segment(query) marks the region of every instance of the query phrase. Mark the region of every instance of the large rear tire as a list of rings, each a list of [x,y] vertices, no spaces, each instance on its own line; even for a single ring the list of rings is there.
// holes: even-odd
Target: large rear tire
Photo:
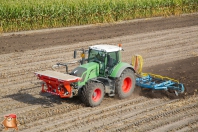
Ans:
[[[117,93],[119,98],[122,99],[129,97],[133,92],[135,88],[135,76],[134,72],[130,69],[125,69],[122,73],[117,82],[116,87],[116,93]]]
[[[85,87],[82,89],[82,93],[81,98],[83,102],[84,102],[86,106],[89,106],[94,107],[100,105],[100,104],[102,101],[104,97],[104,88],[103,84],[96,82],[90,81],[92,82],[87,83]]]

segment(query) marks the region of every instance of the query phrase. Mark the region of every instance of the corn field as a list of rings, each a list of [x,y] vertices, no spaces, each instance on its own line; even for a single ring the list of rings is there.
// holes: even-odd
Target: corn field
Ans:
[[[137,18],[144,18],[148,17],[161,16],[178,15],[184,13],[190,13],[198,11],[198,0],[84,0],[86,1],[78,0],[18,0],[0,0],[0,32],[7,32],[29,30],[41,29],[46,28],[61,27],[77,25],[93,24],[100,23],[105,23],[125,20],[129,20]]]

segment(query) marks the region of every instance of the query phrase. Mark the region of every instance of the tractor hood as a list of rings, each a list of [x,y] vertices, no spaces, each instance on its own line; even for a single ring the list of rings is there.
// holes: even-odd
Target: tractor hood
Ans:
[[[81,67],[80,66],[76,68],[69,74],[79,77],[81,77],[83,73],[87,71],[87,68]]]
[[[72,75],[83,78],[82,80],[87,79],[85,80],[90,79],[96,77],[99,75],[99,64],[95,62],[91,62],[89,63],[88,63],[81,65],[80,66],[75,68],[71,73],[71,75]]]

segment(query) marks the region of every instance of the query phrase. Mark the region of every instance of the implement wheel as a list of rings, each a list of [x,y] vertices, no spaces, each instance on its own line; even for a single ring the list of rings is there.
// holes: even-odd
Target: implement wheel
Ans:
[[[135,77],[134,72],[130,69],[125,69],[122,73],[120,77],[117,82],[116,87],[116,93],[117,93],[119,98],[122,99],[126,98],[130,96],[134,90],[135,86]]]
[[[82,89],[82,93],[81,97],[82,96],[81,98],[84,103],[88,106],[94,107],[100,105],[100,104],[102,101],[104,97],[104,88],[103,84],[96,82],[90,82]]]

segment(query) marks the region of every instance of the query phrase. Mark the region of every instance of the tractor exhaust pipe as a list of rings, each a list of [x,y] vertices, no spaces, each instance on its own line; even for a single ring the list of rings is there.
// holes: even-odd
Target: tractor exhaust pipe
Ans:
[[[80,49],[74,50],[74,55],[73,55],[75,60],[77,53],[77,51],[82,51],[81,56],[82,59],[80,61],[81,65],[84,64],[85,64],[85,54],[86,50],[82,48],[83,49]]]
[[[75,49],[74,52],[74,60],[76,57],[77,51]]]

